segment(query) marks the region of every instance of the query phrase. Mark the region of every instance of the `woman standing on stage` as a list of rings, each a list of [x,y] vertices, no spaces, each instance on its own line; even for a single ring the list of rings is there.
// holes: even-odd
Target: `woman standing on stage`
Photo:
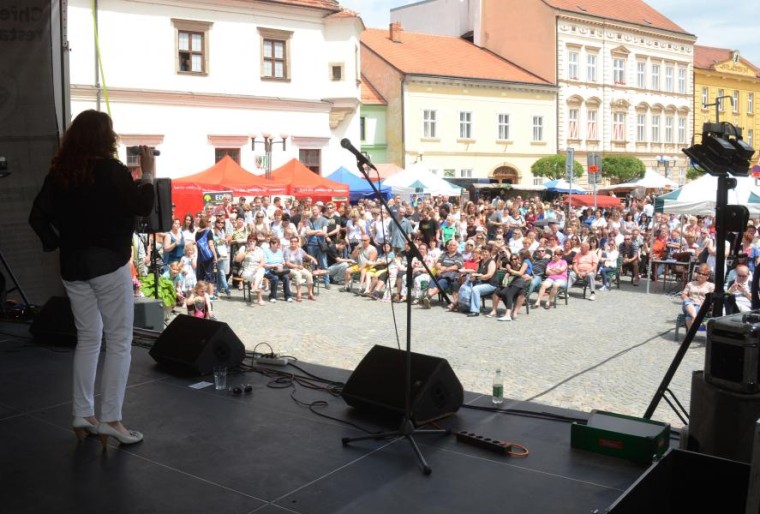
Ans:
[[[154,165],[153,151],[146,147],[140,147],[141,167],[135,174],[145,182],[139,185],[134,181],[129,169],[116,159],[117,139],[109,115],[89,109],[78,115],[66,133],[59,151],[53,159],[43,186],[34,201],[29,221],[42,242],[44,251],[60,250],[60,265],[63,284],[70,300],[77,330],[77,340],[73,368],[73,429],[80,439],[89,434],[99,434],[104,448],[110,435],[123,444],[138,443],[144,436],[139,432],[127,430],[122,423],[122,408],[130,365],[134,310],[134,300],[130,268],[132,234],[135,228],[135,216],[148,216],[153,208],[155,192],[152,185]],[[94,388],[98,360],[104,333],[107,344],[101,380],[102,399],[99,420],[95,417]]]

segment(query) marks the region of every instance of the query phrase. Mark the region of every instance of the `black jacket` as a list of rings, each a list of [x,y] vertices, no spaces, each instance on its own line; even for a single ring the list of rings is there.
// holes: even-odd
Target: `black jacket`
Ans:
[[[147,216],[153,208],[155,192],[152,184],[139,185],[133,181],[129,169],[116,159],[103,159],[94,168],[94,183],[63,190],[48,174],[41,190],[35,199],[29,217],[30,224],[42,242],[44,251],[60,250],[61,276],[65,281],[82,281],[110,273],[127,263],[131,257],[132,237],[135,227],[135,216]]]

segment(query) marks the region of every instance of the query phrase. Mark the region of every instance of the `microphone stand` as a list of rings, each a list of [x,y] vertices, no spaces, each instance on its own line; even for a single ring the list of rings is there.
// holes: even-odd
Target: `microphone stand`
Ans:
[[[447,303],[450,303],[450,299],[440,287],[436,279],[431,272],[418,249],[407,233],[403,229],[397,216],[392,214],[387,202],[365,169],[362,159],[357,158],[357,167],[369,184],[377,198],[390,214],[392,220],[396,227],[403,235],[410,253],[407,255],[406,282],[407,295],[406,308],[407,315],[405,365],[404,404],[404,414],[398,430],[385,432],[374,435],[349,438],[342,438],[342,444],[345,446],[352,442],[374,439],[383,439],[391,437],[404,437],[410,444],[425,475],[430,475],[432,470],[428,464],[414,438],[415,434],[431,435],[436,434],[448,435],[452,432],[448,429],[417,429],[412,419],[411,396],[411,330],[412,308],[412,287],[413,281],[412,258],[417,258],[431,277],[439,291],[441,291]],[[368,166],[375,168],[367,158]]]

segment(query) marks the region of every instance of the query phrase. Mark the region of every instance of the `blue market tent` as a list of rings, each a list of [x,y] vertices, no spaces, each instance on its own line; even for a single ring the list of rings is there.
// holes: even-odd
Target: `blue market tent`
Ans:
[[[374,197],[374,192],[365,179],[350,171],[344,167],[340,167],[334,172],[325,178],[348,185],[351,202],[356,202],[361,199]],[[375,185],[386,199],[392,197],[391,188],[382,185],[382,182],[376,182]]]

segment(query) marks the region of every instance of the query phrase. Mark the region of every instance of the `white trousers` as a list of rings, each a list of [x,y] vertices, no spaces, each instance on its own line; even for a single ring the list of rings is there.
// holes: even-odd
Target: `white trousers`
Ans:
[[[74,356],[73,377],[73,417],[95,416],[94,397],[95,380],[103,333],[106,339],[106,350],[101,380],[101,413],[99,418],[101,422],[121,421],[122,409],[130,364],[134,314],[134,301],[130,268],[128,263],[115,271],[86,281],[63,281],[71,304],[77,330],[77,345]]]

